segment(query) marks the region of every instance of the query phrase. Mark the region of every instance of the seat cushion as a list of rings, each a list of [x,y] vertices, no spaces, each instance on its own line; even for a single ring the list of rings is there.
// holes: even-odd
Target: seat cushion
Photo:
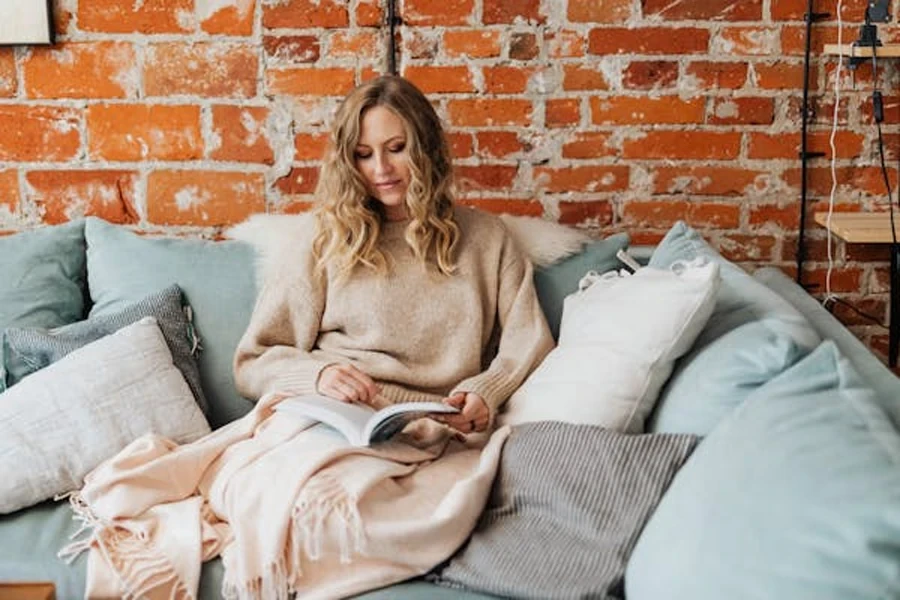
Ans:
[[[880,399],[863,381],[831,341],[827,342],[775,379],[758,388],[701,443],[673,481],[638,540],[626,571],[626,595],[629,600],[657,600],[661,598],[689,598],[693,600],[760,600],[766,598],[789,598],[793,600],[857,600],[900,597],[900,434],[880,405]]]

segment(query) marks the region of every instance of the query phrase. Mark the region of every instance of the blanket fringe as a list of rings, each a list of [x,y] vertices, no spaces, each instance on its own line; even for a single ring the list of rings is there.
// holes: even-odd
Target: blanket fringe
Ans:
[[[80,554],[90,549],[94,539],[94,532],[102,528],[102,523],[92,512],[78,490],[54,496],[54,500],[58,501],[67,499],[73,512],[73,520],[79,522],[78,529],[68,537],[72,541],[61,549],[56,556],[70,565]],[[89,537],[82,539],[77,539],[89,531]]]
[[[227,571],[222,586],[222,595],[225,600],[288,600],[292,598],[295,586],[290,584],[286,561],[282,559],[276,563],[269,565],[266,572],[262,577],[258,577],[246,582],[238,583],[229,581]]]
[[[302,575],[301,563],[304,554],[311,561],[319,560],[322,555],[322,545],[325,524],[329,517],[334,516],[339,526],[337,533],[341,564],[350,564],[352,553],[361,554],[365,551],[364,530],[356,499],[350,495],[337,479],[324,470],[312,477],[304,487],[292,510],[291,544],[292,570],[298,576]]]

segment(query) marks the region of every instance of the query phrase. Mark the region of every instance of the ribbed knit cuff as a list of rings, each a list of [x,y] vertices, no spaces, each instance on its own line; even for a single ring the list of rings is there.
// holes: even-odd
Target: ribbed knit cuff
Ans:
[[[451,391],[449,395],[463,392],[476,394],[483,398],[490,412],[490,423],[492,427],[499,406],[513,393],[512,384],[508,376],[501,372],[488,370],[465,380],[461,382]]]
[[[300,361],[293,365],[290,371],[281,372],[274,376],[267,386],[266,392],[281,392],[298,395],[317,393],[317,381],[322,370],[334,362],[308,359]]]

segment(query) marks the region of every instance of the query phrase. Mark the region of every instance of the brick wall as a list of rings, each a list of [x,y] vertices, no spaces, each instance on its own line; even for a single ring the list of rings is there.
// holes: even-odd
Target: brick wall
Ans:
[[[398,69],[431,95],[450,129],[465,201],[492,211],[537,215],[599,232],[629,231],[636,243],[655,243],[674,220],[686,218],[729,257],[746,265],[775,264],[793,273],[799,217],[800,175],[799,151],[805,0],[398,0]],[[257,211],[290,212],[307,208],[331,114],[341,96],[357,83],[387,70],[385,0],[55,0],[58,45],[51,48],[0,48],[0,230],[10,232],[90,214],[150,231],[209,236]],[[867,98],[873,71],[865,64],[842,76],[841,128],[837,136],[839,210],[886,208]],[[886,320],[887,248],[837,245],[833,287],[843,298]],[[820,56],[824,44],[838,39],[834,17],[814,25],[810,149],[828,152],[836,60]],[[832,179],[827,158],[810,162],[809,284],[824,281],[825,238],[810,217],[828,198]],[[899,99],[894,65],[885,60],[880,77],[887,98],[889,158],[896,156]],[[877,351],[885,351],[887,332],[842,307],[837,314]],[[845,41],[854,40],[866,0],[844,1]],[[815,11],[834,12],[834,2],[816,2]],[[892,27],[881,27],[882,40],[900,37]]]

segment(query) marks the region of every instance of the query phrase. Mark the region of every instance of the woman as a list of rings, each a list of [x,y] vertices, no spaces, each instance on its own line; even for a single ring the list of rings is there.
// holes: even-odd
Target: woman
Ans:
[[[453,206],[451,159],[441,123],[429,100],[413,85],[400,77],[385,76],[361,85],[349,94],[338,111],[316,193],[315,230],[307,239],[297,239],[296,252],[286,257],[279,276],[266,283],[235,355],[235,378],[240,393],[255,399],[269,392],[318,393],[343,401],[380,406],[401,401],[438,400],[462,409],[440,420],[463,434],[484,431],[492,425],[495,413],[551,348],[553,342],[533,287],[532,268],[497,217],[473,209]]]

